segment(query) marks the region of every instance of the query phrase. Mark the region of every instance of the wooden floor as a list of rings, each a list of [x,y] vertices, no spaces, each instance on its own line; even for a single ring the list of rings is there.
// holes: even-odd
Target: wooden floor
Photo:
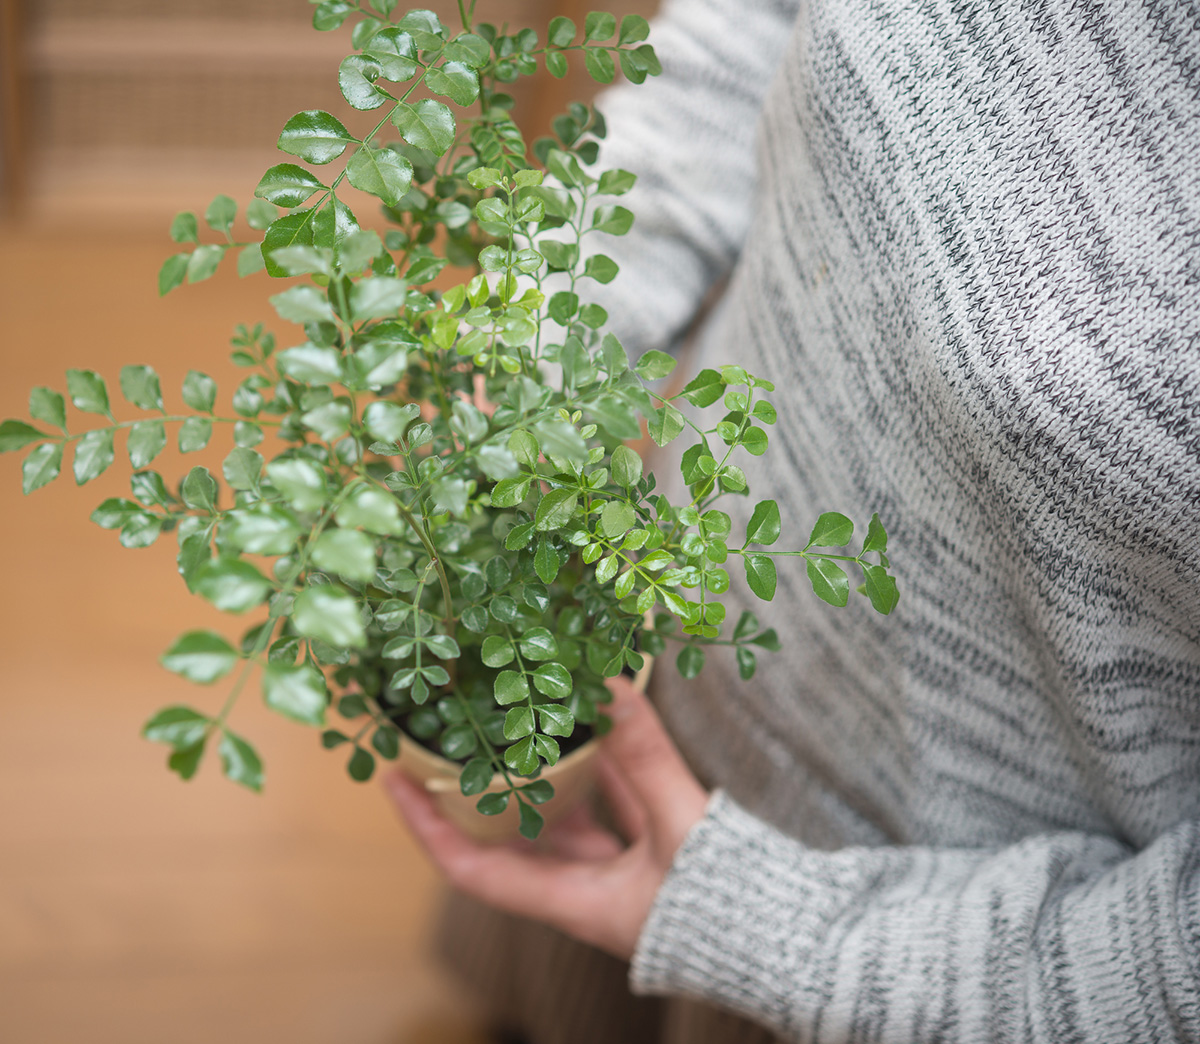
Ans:
[[[139,739],[139,725],[162,704],[186,700],[215,710],[225,693],[193,686],[158,667],[157,657],[182,630],[209,626],[233,633],[221,616],[187,592],[173,570],[174,539],[131,552],[86,517],[103,497],[128,495],[127,465],[79,490],[68,475],[26,499],[20,493],[20,456],[0,456],[0,551],[4,582],[0,600],[0,1034],[6,1044],[136,1044],[287,1041],[291,1044],[471,1044],[481,1041],[470,1006],[425,955],[426,939],[440,890],[432,872],[394,820],[378,786],[349,783],[339,757],[320,750],[315,733],[268,714],[253,695],[242,700],[231,723],[259,746],[269,775],[262,797],[228,784],[210,762],[189,785],[166,773],[163,749]],[[155,273],[172,246],[162,231],[130,240],[102,230],[0,225],[0,417],[26,417],[26,394],[33,383],[65,388],[64,369],[83,366],[103,372],[115,393],[119,365],[131,361],[157,367],[169,402],[179,403],[179,382],[200,357],[227,399],[238,376],[226,357],[233,323],[270,320],[265,277],[240,283],[231,272],[158,300]],[[172,481],[188,464],[164,455],[158,465]]]

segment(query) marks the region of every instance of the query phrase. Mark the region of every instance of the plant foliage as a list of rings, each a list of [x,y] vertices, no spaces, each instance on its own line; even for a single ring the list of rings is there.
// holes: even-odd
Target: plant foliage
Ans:
[[[617,264],[593,244],[629,231],[635,215],[618,202],[636,180],[625,170],[594,170],[605,121],[595,109],[576,103],[554,122],[554,136],[526,145],[504,86],[543,67],[558,78],[575,58],[602,84],[621,72],[636,84],[660,71],[642,17],[589,13],[582,27],[560,16],[540,35],[474,21],[472,3],[452,30],[430,11],[395,12],[393,0],[323,0],[312,15],[320,31],[355,22],[337,82],[349,107],[378,113],[376,128],[360,140],[331,112],[304,110],[286,121],[277,144],[287,158],[265,171],[244,217],[258,239],[235,241],[236,202],[219,195],[202,215],[178,214],[169,233],[181,248],[160,270],[159,292],[208,278],[234,252],[239,273],[304,278],[269,298],[280,318],[296,327],[293,344],[281,350],[261,325],[236,331],[232,361],[247,372],[219,413],[216,381],[195,369],[179,389],[183,409],[167,410],[158,375],[146,365],[122,368],[118,391],[139,419],[117,422],[106,380],[90,370],[69,370],[66,393],[35,387],[26,420],[0,424],[0,451],[30,449],[22,468],[26,494],[57,478],[69,446],[76,483],[88,483],[112,465],[122,440],[132,468],[131,497],[106,499],[91,515],[128,547],[147,547],[168,530],[178,539],[178,569],[187,587],[223,611],[257,617],[238,645],[208,630],[185,633],[162,656],[166,668],[203,685],[232,678],[232,691],[217,714],[172,705],[146,723],[145,736],[170,746],[169,768],[189,779],[212,744],[228,777],[257,790],[264,780],[260,757],[227,723],[247,678],[257,670],[264,702],[285,717],[321,729],[326,748],[344,748],[351,777],[369,779],[378,760],[397,757],[399,728],[463,764],[460,785],[486,815],[519,801],[523,832],[536,836],[551,787],[537,776],[580,725],[603,730],[604,681],[678,642],[677,667],[689,679],[701,671],[709,644],[733,645],[742,678],[754,675],[756,650],[779,644],[748,612],[730,626],[721,597],[738,571],[758,598],[774,597],[777,557],[802,557],[816,595],[837,607],[848,603],[853,566],[874,609],[887,614],[898,600],[878,515],[855,554],[851,520],[833,511],[820,516],[801,551],[773,551],[783,529],[776,501],[759,501],[744,533],[734,533],[721,498],[749,495],[739,455],[762,455],[776,417],[771,384],[736,365],[703,370],[673,396],[655,390],[676,362],[655,350],[632,364],[588,290],[617,276]],[[670,502],[630,441],[643,437],[642,422],[658,447],[682,438],[686,503]],[[151,467],[172,436],[185,454],[206,450],[218,429],[226,453],[217,473],[199,464],[173,485]],[[375,200],[391,226],[384,236],[362,228],[345,198],[347,185]],[[329,725],[330,691],[344,725]]]

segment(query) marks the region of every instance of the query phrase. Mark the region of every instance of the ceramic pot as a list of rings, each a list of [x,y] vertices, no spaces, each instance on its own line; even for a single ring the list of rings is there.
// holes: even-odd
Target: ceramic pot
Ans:
[[[494,816],[484,816],[474,808],[481,795],[463,796],[459,782],[460,766],[428,749],[401,732],[398,768],[411,780],[424,785],[442,815],[476,840],[487,842],[509,841],[519,837],[519,813],[516,801],[512,799],[504,812]],[[538,808],[548,827],[590,794],[595,778],[594,758],[599,749],[599,740],[594,738],[560,759],[554,766],[544,767],[540,777],[552,782],[556,796]],[[653,664],[652,658],[646,655],[644,664],[632,682],[641,691],[645,691]],[[485,792],[498,792],[507,789],[503,779],[497,776]]]

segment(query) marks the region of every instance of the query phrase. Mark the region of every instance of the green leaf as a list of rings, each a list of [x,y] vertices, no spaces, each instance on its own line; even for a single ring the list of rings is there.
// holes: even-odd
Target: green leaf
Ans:
[[[358,782],[366,782],[372,777],[376,764],[375,759],[370,752],[360,747],[356,747],[347,765],[347,771],[351,778]]]
[[[151,367],[126,365],[120,371],[120,384],[122,392],[127,401],[143,410],[163,410],[163,404],[159,377]]]
[[[840,607],[847,605],[849,592],[849,580],[844,570],[835,563],[826,559],[809,559],[806,564],[808,577],[817,596],[829,604]]]
[[[539,531],[547,531],[561,528],[569,522],[578,504],[578,490],[559,488],[551,491],[542,498],[535,515],[535,528]]]
[[[219,748],[223,771],[227,778],[257,792],[261,791],[263,784],[263,768],[261,760],[254,748],[243,739],[227,730],[223,730]]]
[[[388,760],[393,760],[399,755],[399,735],[396,729],[389,727],[378,727],[372,736],[371,743],[378,754]]]
[[[309,461],[301,459],[274,460],[267,465],[267,474],[271,483],[284,499],[298,511],[312,511],[320,508],[326,503],[327,495],[324,472],[316,465]]]
[[[471,796],[484,792],[491,783],[494,773],[490,759],[483,757],[479,757],[468,761],[461,771],[460,780],[460,788],[463,796]]]
[[[184,780],[190,780],[197,771],[205,751],[205,739],[201,739],[201,741],[192,746],[175,749],[168,759],[168,768],[179,775]]]
[[[114,457],[112,429],[98,429],[87,432],[76,445],[74,460],[74,474],[77,484],[81,485],[98,477],[112,464]]]
[[[852,521],[846,516],[837,512],[825,512],[820,515],[811,533],[806,547],[841,547],[847,545],[852,538],[854,526]]]
[[[887,534],[881,522],[877,513],[872,515],[862,550],[863,554],[871,552],[885,553],[887,548]]]
[[[774,561],[770,557],[763,555],[748,554],[743,556],[747,582],[753,593],[763,600],[769,601],[773,599],[776,588],[777,578]]]
[[[306,637],[315,638],[338,647],[365,648],[366,639],[359,602],[353,595],[327,585],[308,587],[296,596],[292,612],[292,623],[298,633]]]
[[[422,9],[408,11],[399,21],[398,27],[410,33],[417,47],[423,50],[434,50],[440,48],[447,36],[447,30],[433,11]]]
[[[657,380],[669,375],[674,369],[676,365],[676,359],[664,352],[652,349],[642,354],[634,370],[645,380]]]
[[[0,424],[0,453],[18,450],[33,442],[49,438],[48,434],[41,431],[24,422],[16,420],[7,420]]]
[[[31,417],[65,430],[66,426],[65,401],[62,395],[50,388],[38,386],[32,389],[29,398],[29,410]],[[0,452],[6,452],[13,447],[4,447],[5,424],[21,422],[6,422],[0,425]]]
[[[721,375],[716,369],[704,369],[686,385],[682,393],[694,406],[705,407],[717,401],[723,395],[725,384]]]
[[[310,342],[287,349],[276,356],[279,367],[284,374],[296,381],[311,385],[327,385],[338,383],[341,379],[340,355],[336,349],[331,347],[318,347]]]
[[[558,663],[543,663],[532,674],[534,685],[538,691],[553,699],[564,699],[571,695],[573,687],[572,677],[566,667]],[[566,735],[570,733],[556,733],[560,735]]]
[[[313,27],[320,31],[330,31],[341,26],[347,17],[356,10],[356,5],[345,0],[323,0],[314,7],[312,19]]]
[[[215,274],[224,256],[226,247],[213,244],[207,244],[196,247],[191,256],[187,268],[187,278],[190,283],[197,283],[206,280]]]
[[[228,674],[240,659],[237,652],[222,636],[211,631],[193,631],[185,634],[175,641],[162,657],[161,662],[167,669],[197,683],[209,684]]]
[[[178,750],[188,749],[202,743],[211,719],[187,706],[174,705],[162,709],[146,722],[142,729],[143,737],[152,741],[168,744]]]
[[[755,543],[765,545],[773,544],[779,537],[781,530],[781,522],[779,509],[776,501],[772,500],[758,502],[747,526],[746,539],[745,544]]]
[[[351,529],[326,529],[314,544],[311,554],[313,563],[321,570],[364,583],[370,582],[375,576],[376,557],[374,541],[364,533]]]
[[[606,12],[593,11],[586,15],[584,27],[584,41],[602,41],[610,39],[616,30],[617,24],[614,16]]]
[[[366,53],[379,64],[384,78],[395,83],[404,82],[416,75],[421,67],[417,62],[418,52],[411,35],[394,26],[390,26],[381,30],[371,38]]]
[[[184,211],[176,214],[171,223],[169,231],[170,237],[175,243],[199,243],[199,237],[198,224],[195,214],[189,211]]]
[[[550,542],[543,538],[538,541],[534,559],[535,571],[542,582],[546,584],[552,583],[558,575],[560,564],[559,555]]]
[[[354,187],[377,197],[390,206],[396,206],[409,189],[413,174],[413,168],[410,162],[397,152],[389,148],[377,149],[364,145],[350,158],[346,169],[348,179]]]
[[[768,447],[768,436],[764,430],[751,425],[741,436],[741,444],[746,451],[756,456],[764,455]]]
[[[535,730],[534,713],[530,707],[522,705],[511,708],[506,715],[504,725],[504,735],[507,740],[516,740],[531,735]]]
[[[705,660],[705,652],[702,646],[695,644],[686,644],[676,658],[676,666],[681,676],[689,681],[699,675],[703,668]]]
[[[754,676],[756,669],[756,658],[755,653],[751,649],[744,647],[739,647],[736,651],[736,661],[739,675],[742,680],[749,680]]]
[[[62,443],[42,443],[27,457],[22,465],[22,489],[26,494],[31,493],[57,478],[62,467]]]
[[[619,236],[628,233],[634,222],[634,214],[626,208],[618,205],[605,205],[597,208],[593,214],[592,226],[593,230]],[[659,356],[665,354],[658,351]]]
[[[221,194],[215,197],[206,210],[205,215],[206,222],[213,230],[224,233],[230,230],[236,217],[237,209],[237,202],[227,195]]]
[[[456,132],[456,123],[452,112],[445,104],[432,99],[426,99],[413,104],[402,102],[397,105],[392,115],[392,121],[405,140],[414,147],[427,150],[440,156],[453,144]]]
[[[254,199],[247,205],[246,212],[247,221],[252,229],[263,231],[279,218],[278,210],[275,206],[263,199]]]
[[[575,722],[574,715],[565,707],[550,705],[539,705],[537,708],[540,730],[544,735],[565,737],[570,736],[574,730]]]
[[[641,428],[636,414],[626,401],[612,395],[605,395],[596,401],[588,404],[585,409],[601,427],[616,439],[638,439],[641,435]]]
[[[373,438],[383,442],[399,442],[413,421],[418,418],[420,410],[418,404],[410,403],[402,406],[393,402],[381,400],[371,403],[364,412],[363,419],[364,427]]]
[[[536,840],[540,834],[545,821],[542,815],[530,805],[523,803],[519,803],[519,834],[528,840]]]
[[[683,430],[685,425],[683,415],[673,407],[668,405],[659,409],[655,409],[648,425],[649,433],[656,444],[660,447],[665,446],[675,439]]]
[[[352,318],[358,321],[373,318],[384,318],[394,314],[404,307],[407,300],[408,286],[404,280],[391,277],[375,276],[355,282],[351,288],[350,303]]]
[[[523,674],[516,671],[507,670],[499,672],[494,683],[494,695],[496,702],[503,706],[515,703],[528,698],[529,694],[529,686]]]
[[[302,724],[321,726],[325,725],[325,710],[328,703],[328,696],[325,680],[320,671],[308,664],[296,666],[269,662],[263,673],[262,687],[264,699],[268,707],[286,717]]]
[[[315,192],[328,188],[322,181],[305,169],[295,164],[283,163],[271,167],[263,175],[254,191],[255,196],[285,208],[301,207]]]
[[[619,272],[619,268],[615,261],[605,255],[595,254],[589,257],[585,263],[583,275],[590,277],[603,284],[611,282]]]
[[[268,274],[274,277],[282,277],[289,274],[273,257],[275,250],[300,245],[312,246],[314,241],[314,226],[315,210],[311,209],[280,217],[267,228],[260,248]]]
[[[216,482],[206,468],[198,466],[192,468],[182,484],[181,491],[184,502],[188,507],[198,510],[211,511],[215,510],[218,493],[218,488]]]
[[[484,815],[492,816],[500,814],[507,808],[510,796],[509,792],[493,793],[484,794],[476,804],[477,811]]]
[[[239,277],[246,277],[264,269],[265,264],[259,244],[251,244],[239,250],[237,265],[237,270]]]
[[[606,504],[601,514],[600,527],[605,536],[614,539],[624,536],[636,523],[636,517],[633,507],[623,501],[612,500]]]
[[[178,442],[180,451],[184,453],[199,451],[206,447],[211,437],[212,431],[212,422],[204,418],[191,417],[186,419],[180,429]]]
[[[394,99],[388,92],[376,85],[375,81],[381,76],[383,71],[381,63],[367,55],[354,54],[344,58],[339,67],[339,85],[342,95],[353,108],[364,111],[375,109]]]
[[[93,371],[87,370],[68,369],[67,374],[68,391],[74,406],[81,411],[111,416],[108,396],[104,380]]]
[[[182,385],[182,396],[186,405],[195,410],[203,412],[211,412],[215,401],[217,389],[216,383],[207,375],[195,370],[190,370]]]
[[[297,114],[287,121],[277,143],[281,151],[298,156],[307,162],[320,165],[330,162],[340,156],[347,146],[357,141],[335,117],[321,110],[309,110]]]
[[[282,293],[272,296],[269,300],[281,318],[300,324],[315,322],[333,321],[334,314],[326,295],[313,286],[301,285],[292,287]]]
[[[499,635],[489,635],[484,639],[481,649],[481,657],[485,665],[494,668],[502,667],[514,660],[515,654],[511,641]]]
[[[428,69],[425,76],[425,84],[433,93],[448,97],[458,105],[464,107],[472,104],[479,95],[479,78],[475,70],[464,63],[456,61],[448,61],[440,66]]]
[[[585,442],[573,424],[561,419],[555,419],[540,422],[534,426],[534,432],[542,450],[547,456],[578,464],[587,462],[588,451]]]
[[[548,629],[544,627],[535,627],[526,631],[520,640],[520,651],[526,659],[536,661],[543,661],[552,659],[558,656],[558,648],[557,641]]]
[[[641,480],[643,472],[643,463],[641,458],[635,451],[624,445],[620,445],[613,450],[610,461],[612,478],[619,485],[626,489],[636,486]]]
[[[446,757],[456,761],[469,757],[475,752],[478,746],[478,737],[472,725],[463,723],[446,728],[440,739],[442,751]],[[482,791],[490,782],[492,777],[490,762],[486,759],[479,759],[487,766],[487,782],[476,790],[468,789],[462,780],[466,778],[466,766],[460,779],[460,789],[468,795]],[[478,778],[482,778],[482,773],[477,767],[473,772]]]
[[[286,509],[278,505],[261,503],[249,509],[239,509],[227,513],[222,528],[223,536],[233,548],[254,554],[282,555],[294,551],[298,544],[301,534],[301,528],[296,518]]]
[[[336,517],[338,524],[345,528],[361,527],[369,532],[385,535],[393,535],[400,530],[400,515],[395,499],[387,493],[377,489],[363,488],[342,504],[337,510]]]
[[[539,763],[533,736],[527,736],[508,747],[505,751],[504,756],[505,763],[519,775],[530,775],[537,770]]]
[[[140,421],[130,427],[127,443],[127,451],[132,466],[137,469],[144,468],[157,457],[167,444],[167,437],[165,427],[162,421]]]
[[[141,503],[147,506],[154,506],[171,507],[172,499],[160,474],[154,471],[142,471],[131,476],[131,488],[134,495]]]
[[[733,639],[736,641],[747,637],[757,631],[759,626],[759,622],[755,614],[747,610],[742,612],[736,625],[733,634]]]
[[[575,24],[569,17],[559,16],[552,19],[548,28],[548,45],[558,48],[564,48],[572,43],[577,32]]]
[[[240,614],[260,605],[271,591],[271,584],[253,565],[239,559],[219,558],[205,563],[196,571],[193,583],[194,590],[219,609]]]
[[[895,580],[883,566],[862,564],[866,592],[874,609],[885,615],[890,613],[898,603],[899,593]]]
[[[172,255],[165,260],[160,268],[158,275],[158,288],[160,297],[181,284],[185,276],[190,258],[190,253],[183,252]]]
[[[621,21],[618,37],[618,45],[626,45],[640,43],[648,38],[650,30],[649,24],[643,16],[636,14],[624,15]]]
[[[602,84],[608,84],[612,82],[615,76],[615,66],[612,55],[609,51],[597,48],[586,48],[584,52],[585,66],[589,74],[593,79]]]

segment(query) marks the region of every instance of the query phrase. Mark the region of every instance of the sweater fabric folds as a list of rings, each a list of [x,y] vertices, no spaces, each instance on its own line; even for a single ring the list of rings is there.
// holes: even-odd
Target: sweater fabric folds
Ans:
[[[735,1010],[795,1041],[1200,1041],[1200,14],[1193,3],[1088,0],[936,3],[925,0],[672,0],[654,28],[664,76],[603,99],[611,133],[600,163],[636,171],[634,232],[601,247],[621,263],[621,276],[597,293],[631,353],[676,342],[719,280],[730,280],[691,365],[735,362],[776,385],[769,453],[746,464],[754,497],[731,506],[736,536],[759,498],[779,501],[786,547],[799,547],[822,510],[885,521],[902,600],[892,617],[878,617],[861,598],[839,611],[816,601],[801,570],[782,558],[777,596],[766,606],[734,582],[729,616],[750,608],[783,639],[749,683],[718,653],[693,683],[660,669],[657,695],[667,723],[696,772],[718,793],[677,857],[640,939],[631,977],[636,991],[699,998]]]

